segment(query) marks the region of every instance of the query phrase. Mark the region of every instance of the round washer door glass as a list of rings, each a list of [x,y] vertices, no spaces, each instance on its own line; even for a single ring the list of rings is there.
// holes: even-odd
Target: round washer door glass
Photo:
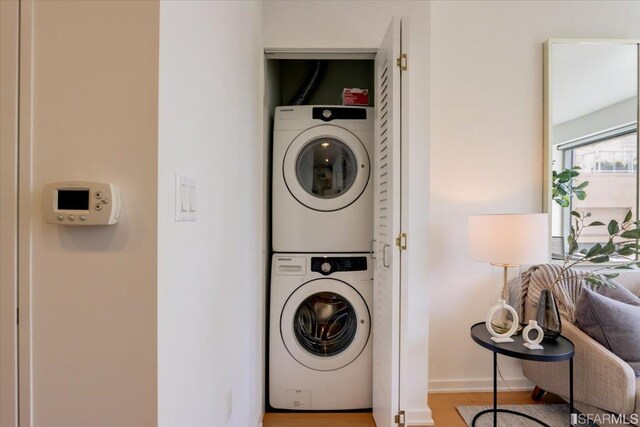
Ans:
[[[334,138],[318,138],[308,143],[301,151],[297,158],[296,171],[298,180],[301,186],[311,195],[322,199],[329,199],[339,196],[351,187],[358,172],[358,165],[353,151],[344,143]]]
[[[335,211],[345,208],[357,200],[367,187],[370,174],[370,163],[366,148],[357,136],[344,128],[332,125],[320,125],[305,130],[292,141],[284,154],[283,165],[283,177],[288,190],[297,201],[308,208],[320,211]]]
[[[354,309],[347,299],[338,294],[331,292],[319,292],[308,297],[301,303],[295,313],[293,329],[296,337],[301,346],[312,354],[324,357],[335,355],[345,350],[351,343],[356,335],[358,320]]]
[[[290,295],[282,310],[280,321],[280,330],[283,343],[291,356],[298,362],[308,368],[321,371],[337,370],[352,363],[362,352],[367,344],[370,334],[370,315],[368,307],[361,294],[349,284],[337,279],[315,279],[300,286]]]

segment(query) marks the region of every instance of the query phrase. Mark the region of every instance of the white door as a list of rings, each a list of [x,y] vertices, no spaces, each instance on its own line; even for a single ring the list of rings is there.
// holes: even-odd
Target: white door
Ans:
[[[401,73],[397,61],[401,54],[401,20],[395,17],[389,26],[375,60],[375,100],[376,106],[374,164],[374,231],[375,247],[373,349],[373,414],[377,427],[390,427],[395,425],[394,419],[399,410],[400,346],[400,248],[395,242],[401,231],[400,217],[401,125]]]

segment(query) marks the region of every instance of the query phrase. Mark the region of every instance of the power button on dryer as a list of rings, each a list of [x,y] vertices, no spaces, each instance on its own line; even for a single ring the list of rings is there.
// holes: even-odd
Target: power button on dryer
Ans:
[[[331,264],[328,262],[324,262],[321,266],[321,268],[322,272],[327,273],[329,273],[331,270]]]
[[[328,109],[326,109],[322,111],[322,113],[323,117],[328,119],[329,118],[332,116],[332,111]]]

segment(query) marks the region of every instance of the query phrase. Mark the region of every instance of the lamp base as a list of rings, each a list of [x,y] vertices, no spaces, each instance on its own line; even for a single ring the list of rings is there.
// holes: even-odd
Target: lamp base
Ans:
[[[509,343],[514,342],[514,340],[510,338],[506,337],[491,337],[491,340],[497,343]]]

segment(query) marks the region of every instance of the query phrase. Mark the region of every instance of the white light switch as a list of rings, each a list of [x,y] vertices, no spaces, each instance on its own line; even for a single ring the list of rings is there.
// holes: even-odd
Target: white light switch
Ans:
[[[189,221],[196,221],[196,184],[194,179],[180,175],[176,175],[175,207],[176,215],[175,220],[176,222]]]
[[[189,195],[189,212],[195,213],[196,211],[196,191],[195,182],[194,185],[189,187],[188,191]]]

